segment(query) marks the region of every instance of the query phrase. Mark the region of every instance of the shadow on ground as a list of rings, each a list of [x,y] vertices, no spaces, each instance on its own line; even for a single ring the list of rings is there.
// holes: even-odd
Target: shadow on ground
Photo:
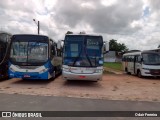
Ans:
[[[24,79],[13,82],[12,84],[32,84],[33,85],[34,84],[39,85],[37,84],[41,85],[42,83],[42,85],[51,83],[52,82],[58,77],[60,76],[56,76],[55,78],[52,78],[48,80],[49,79],[41,79],[43,80],[37,79]]]
[[[68,87],[69,86],[73,87],[74,86],[78,87],[76,86],[81,87],[87,87],[92,88],[93,86],[93,88],[97,87],[95,88],[101,87],[101,84],[99,82],[101,81],[94,82],[96,81],[90,81],[82,80],[84,81],[80,80],[67,80],[69,81],[65,81],[63,85]]]

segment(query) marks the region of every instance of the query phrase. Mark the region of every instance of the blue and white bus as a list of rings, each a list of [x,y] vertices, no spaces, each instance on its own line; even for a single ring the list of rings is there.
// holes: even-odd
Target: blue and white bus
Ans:
[[[9,77],[12,78],[32,79],[48,79],[53,78],[55,77],[57,73],[61,72],[62,59],[61,58],[61,53],[56,54],[58,50],[56,42],[55,42],[48,37],[47,36],[39,35],[38,35],[18,34],[17,35],[13,35],[11,39],[11,46],[9,62]]]
[[[103,69],[103,61],[104,47],[106,52],[109,48],[109,45],[106,43],[105,45],[102,36],[98,35],[80,34],[66,34],[64,41],[63,57],[62,74],[64,80],[83,80],[98,81],[102,79]]]

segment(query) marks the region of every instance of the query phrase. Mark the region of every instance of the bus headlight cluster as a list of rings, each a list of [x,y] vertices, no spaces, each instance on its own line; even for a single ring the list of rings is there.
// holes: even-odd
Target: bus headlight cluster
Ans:
[[[141,68],[145,70],[151,70],[148,68]]]
[[[96,69],[95,72],[97,73],[101,73],[102,71],[102,69]]]
[[[69,72],[70,71],[69,68],[67,68],[63,67],[63,71]]]
[[[43,73],[47,71],[48,69],[49,68],[45,68],[43,69],[38,73]]]
[[[13,72],[15,72],[15,71],[12,67],[8,68]]]

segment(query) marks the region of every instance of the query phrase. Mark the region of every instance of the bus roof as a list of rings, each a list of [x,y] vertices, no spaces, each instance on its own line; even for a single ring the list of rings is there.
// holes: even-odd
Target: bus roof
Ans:
[[[73,35],[82,36],[98,36],[96,37],[101,36],[103,35],[91,34],[66,34],[66,36],[75,36]]]
[[[49,36],[42,35],[30,34],[15,34],[11,36],[36,36],[43,37],[47,37]]]
[[[123,56],[134,55],[141,55],[142,52],[130,52],[132,53],[127,53],[123,54]]]
[[[160,53],[155,51],[146,50],[146,51],[135,52],[127,53],[123,54],[123,56],[134,55],[139,55],[143,54],[147,53],[145,54],[150,53]]]
[[[28,34],[17,34],[13,35],[11,39],[12,39],[12,43],[14,41],[22,41],[20,42],[27,41],[38,41],[45,42],[49,41],[49,37],[44,35],[40,35]]]

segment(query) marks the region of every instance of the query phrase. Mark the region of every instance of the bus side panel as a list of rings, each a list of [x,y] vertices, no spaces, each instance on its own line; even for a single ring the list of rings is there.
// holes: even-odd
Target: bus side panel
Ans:
[[[55,70],[53,63],[52,65],[52,60],[49,60],[48,65],[48,79],[52,78],[53,77],[54,77],[53,73],[54,75],[54,68]]]

